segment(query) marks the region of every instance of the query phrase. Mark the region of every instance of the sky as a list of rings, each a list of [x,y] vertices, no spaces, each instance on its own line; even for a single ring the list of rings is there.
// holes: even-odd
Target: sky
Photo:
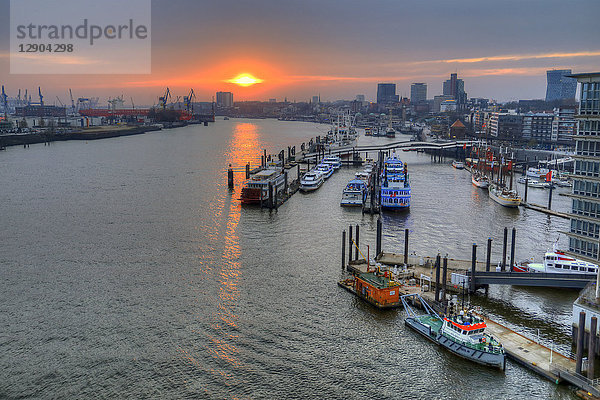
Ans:
[[[133,98],[136,104],[153,105],[168,85],[174,96],[183,96],[193,88],[199,101],[210,101],[216,91],[233,91],[235,100],[265,100],[272,98],[304,101],[319,93],[322,100],[352,99],[358,94],[364,94],[368,100],[375,100],[377,82],[396,82],[398,95],[409,97],[411,82],[428,83],[428,99],[442,93],[442,83],[455,71],[465,82],[465,89],[470,97],[482,97],[505,101],[545,97],[547,69],[571,69],[575,72],[600,71],[600,1],[596,0],[454,0],[347,0],[341,1],[319,0],[265,0],[241,1],[152,0],[152,58],[150,74],[66,75],[62,74],[26,75],[9,73],[9,0],[0,0],[0,84],[5,85],[8,96],[14,96],[19,88],[34,91],[40,86],[48,98],[60,97],[66,103],[69,87],[76,97],[99,96],[104,104],[109,97],[123,95],[125,99]],[[248,73],[263,80],[260,84],[242,87],[226,81],[242,73]]]

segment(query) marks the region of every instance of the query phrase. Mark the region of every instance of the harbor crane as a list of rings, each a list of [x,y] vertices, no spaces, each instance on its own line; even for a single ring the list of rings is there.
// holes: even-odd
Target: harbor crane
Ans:
[[[75,116],[76,110],[75,104],[71,89],[69,87],[69,92],[71,103],[71,114]]]
[[[40,102],[40,106],[43,106],[44,105],[43,100],[44,95],[43,97],[41,90],[41,87],[38,87],[38,93]]]
[[[189,94],[186,96],[184,96],[184,103],[186,110],[189,114],[193,114],[193,103],[196,99],[196,97],[193,88],[191,88]]]
[[[171,99],[172,99],[170,91],[168,87],[167,86],[165,94],[163,96],[159,97],[159,103],[163,110],[167,109],[166,108],[167,102]]]

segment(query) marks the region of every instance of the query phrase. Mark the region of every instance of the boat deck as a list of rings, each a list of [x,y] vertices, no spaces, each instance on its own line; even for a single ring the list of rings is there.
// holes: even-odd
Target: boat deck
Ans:
[[[433,332],[438,333],[441,328],[443,324],[441,320],[438,318],[432,315],[422,315],[417,317],[418,320],[422,323],[430,326]]]

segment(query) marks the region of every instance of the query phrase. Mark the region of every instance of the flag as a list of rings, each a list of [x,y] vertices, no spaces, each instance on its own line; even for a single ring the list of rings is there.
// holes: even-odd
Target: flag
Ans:
[[[546,175],[546,182],[551,182],[552,180],[552,170],[550,170]]]
[[[508,170],[512,170],[512,160],[510,160],[508,164]]]

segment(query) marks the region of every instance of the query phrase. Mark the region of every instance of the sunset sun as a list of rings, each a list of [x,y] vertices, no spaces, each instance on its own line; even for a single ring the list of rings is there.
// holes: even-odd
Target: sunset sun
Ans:
[[[237,85],[245,87],[253,85],[259,83],[263,82],[263,80],[255,77],[251,74],[243,73],[231,79],[227,80],[227,82],[237,84]]]

